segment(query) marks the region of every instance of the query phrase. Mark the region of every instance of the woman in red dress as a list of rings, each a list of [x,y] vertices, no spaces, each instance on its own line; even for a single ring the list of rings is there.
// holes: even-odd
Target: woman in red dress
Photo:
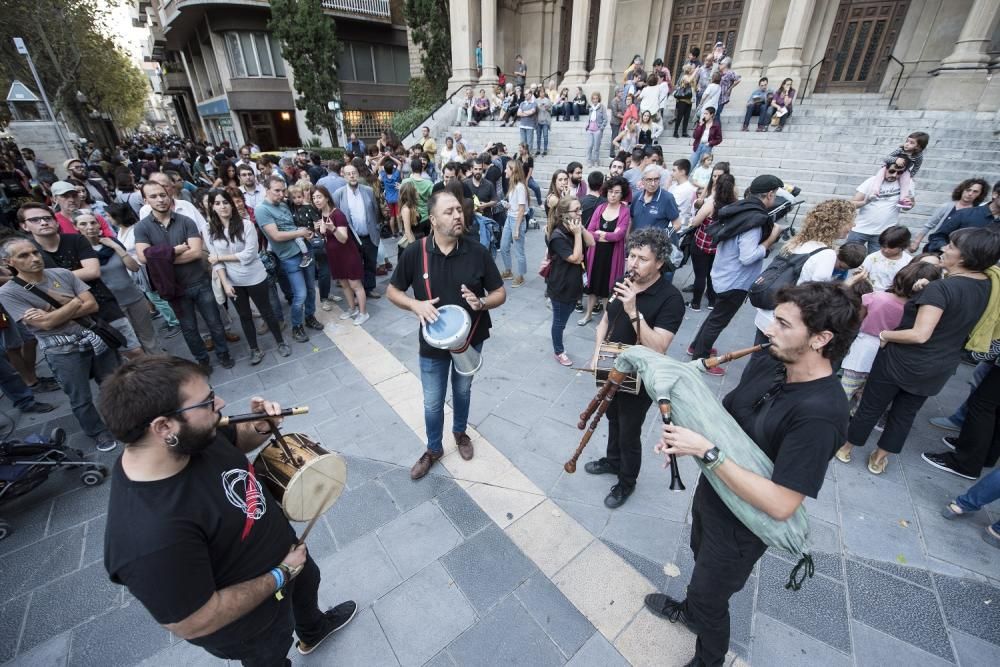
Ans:
[[[363,275],[363,266],[360,251],[360,243],[343,213],[334,207],[331,195],[325,187],[316,185],[312,195],[312,203],[320,212],[320,217],[315,224],[316,232],[324,235],[326,242],[326,249],[331,278],[339,281],[349,306],[349,310],[341,315],[339,319],[346,320],[351,319],[355,325],[360,326],[370,318],[366,306],[366,294],[362,283]]]

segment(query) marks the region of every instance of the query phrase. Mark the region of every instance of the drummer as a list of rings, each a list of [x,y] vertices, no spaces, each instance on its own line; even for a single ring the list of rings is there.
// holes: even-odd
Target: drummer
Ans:
[[[595,367],[602,343],[611,342],[629,345],[640,344],[664,355],[683,321],[684,304],[682,295],[663,275],[671,244],[665,232],[655,227],[648,227],[631,232],[626,245],[626,272],[634,272],[632,279],[624,278],[615,284],[614,300],[609,302],[596,331],[594,356],[590,366]],[[623,505],[634,491],[642,460],[641,430],[652,400],[644,390],[635,396],[619,390],[607,411],[608,423],[608,440],[606,457],[586,463],[585,470],[591,474],[613,474],[618,479],[604,500],[605,507],[615,509]]]
[[[217,428],[224,401],[215,395],[200,365],[177,357],[148,356],[126,363],[102,384],[99,409],[113,435],[127,446],[113,469],[105,541],[105,566],[113,583],[124,584],[164,628],[217,657],[253,665],[284,665],[295,634],[298,653],[308,654],[353,618],[358,606],[351,600],[322,612],[317,604],[320,572],[305,545],[296,547],[297,535],[266,487],[258,480],[245,454],[262,445],[267,438],[268,421],[264,420]],[[279,415],[279,404],[253,396],[250,411]]]
[[[471,316],[470,346],[481,352],[483,343],[490,336],[491,320],[488,311],[501,305],[507,300],[502,278],[487,248],[464,237],[463,204],[447,190],[432,194],[428,204],[432,233],[417,243],[410,244],[400,257],[387,290],[388,299],[399,308],[413,312],[423,324],[437,320],[437,306],[456,305],[465,308]],[[413,481],[422,478],[443,455],[444,409],[449,373],[451,377],[453,413],[452,430],[459,453],[464,461],[473,458],[473,446],[466,430],[471,399],[472,375],[461,375],[452,368],[451,352],[430,346],[418,332],[427,447],[410,471]],[[405,292],[412,287],[413,297]]]

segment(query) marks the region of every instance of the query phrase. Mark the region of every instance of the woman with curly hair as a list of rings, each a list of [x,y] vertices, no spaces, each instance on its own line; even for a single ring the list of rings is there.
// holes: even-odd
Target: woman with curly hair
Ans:
[[[915,252],[925,237],[930,234],[941,225],[946,222],[958,211],[968,208],[979,206],[986,197],[989,190],[989,184],[982,178],[970,178],[964,180],[956,186],[951,196],[951,202],[942,205],[928,218],[927,222],[912,240],[909,248],[911,252]]]

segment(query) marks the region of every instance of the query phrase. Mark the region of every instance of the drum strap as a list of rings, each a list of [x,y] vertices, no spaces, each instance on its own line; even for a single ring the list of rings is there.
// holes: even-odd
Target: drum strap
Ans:
[[[245,495],[246,517],[245,524],[241,536],[241,542],[245,541],[249,535],[255,520],[256,513],[260,502],[260,494],[253,466],[248,460],[248,477],[245,486]]]
[[[429,260],[427,246],[430,235],[421,239],[423,278],[425,285],[425,291],[428,299],[430,300],[434,298],[431,290],[429,276]],[[451,351],[457,353],[465,352],[468,348],[474,335],[482,316],[482,312],[480,311],[473,322],[469,333],[464,345]]]

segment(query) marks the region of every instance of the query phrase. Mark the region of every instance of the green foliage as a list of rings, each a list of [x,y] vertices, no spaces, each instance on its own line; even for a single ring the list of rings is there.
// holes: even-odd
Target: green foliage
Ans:
[[[430,87],[436,96],[435,105],[444,99],[451,74],[451,54],[449,4],[448,0],[405,0],[404,15],[411,31],[414,42],[422,48],[421,61],[425,76]]]
[[[437,106],[442,102],[444,98],[440,91],[434,89],[430,82],[424,77],[411,77],[409,84],[409,100],[412,107],[422,107],[432,108]]]
[[[434,107],[412,107],[404,111],[398,112],[394,115],[392,122],[392,129],[401,140],[411,132],[430,115]]]
[[[297,108],[306,112],[306,125],[314,133],[328,132],[332,139],[336,141],[336,118],[326,105],[339,97],[339,83],[335,66],[335,60],[341,49],[334,20],[323,13],[320,0],[270,0],[271,17],[269,27],[275,37],[281,43],[282,55],[292,67],[297,96],[295,103]]]

